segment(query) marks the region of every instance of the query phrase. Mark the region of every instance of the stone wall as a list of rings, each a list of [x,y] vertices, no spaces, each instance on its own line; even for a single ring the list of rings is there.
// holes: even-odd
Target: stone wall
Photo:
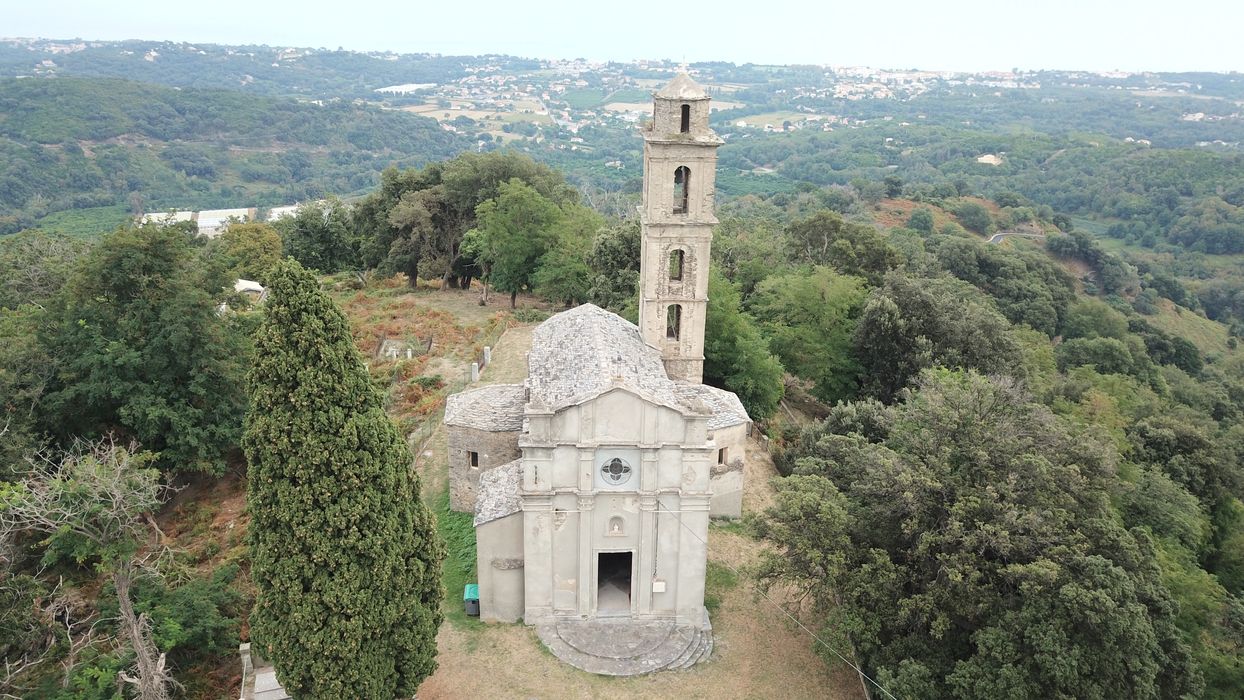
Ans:
[[[691,138],[714,135],[709,126],[710,116],[710,101],[706,99],[688,100],[684,101],[665,99],[656,99],[654,103],[652,132],[674,138],[682,137]],[[681,109],[684,104],[690,107],[690,132],[686,134],[681,133],[682,113]]]
[[[481,472],[507,463],[519,458],[521,454],[518,445],[519,432],[492,432],[466,427],[446,425],[449,471],[450,506],[452,510],[463,512],[474,512],[479,476]],[[478,454],[478,467],[472,467],[469,456],[470,451]]]
[[[477,571],[480,594],[480,619],[489,622],[516,622],[523,617],[524,609],[524,587],[523,514],[519,512],[479,525],[476,530],[477,542]]]
[[[715,518],[739,518],[742,514],[742,499],[744,480],[744,462],[749,423],[742,423],[727,428],[714,430],[711,436],[719,451],[718,457],[724,449],[724,460],[719,460],[710,472],[710,489],[712,493],[710,515]]]
[[[647,170],[644,183],[643,204],[645,214],[651,223],[678,225],[689,223],[716,223],[714,213],[716,162],[716,143],[699,144],[655,143],[645,141],[645,166]],[[687,167],[690,173],[690,186],[687,198],[688,210],[675,214],[675,172],[680,167]]]
[[[711,244],[711,226],[663,226],[646,224],[641,246],[642,270],[639,326],[645,342],[661,351],[668,375],[672,379],[699,383],[702,377],[704,330],[706,320],[708,275],[707,270]],[[681,305],[681,333],[678,339],[668,338],[666,330],[668,309],[673,304]],[[684,252],[682,280],[670,280],[670,254],[673,249]]]
[[[738,519],[742,514],[743,474],[743,460],[735,459],[732,463],[715,465],[711,471],[710,484],[712,495],[710,505],[710,516],[716,518]]]

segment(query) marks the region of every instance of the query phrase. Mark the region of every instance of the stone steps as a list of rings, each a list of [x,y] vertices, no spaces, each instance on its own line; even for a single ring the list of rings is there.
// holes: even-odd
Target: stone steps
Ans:
[[[697,631],[693,643],[679,660],[667,667],[669,669],[687,669],[709,658],[712,652],[714,644],[711,626],[706,612],[703,624]]]
[[[692,659],[697,656],[701,648],[703,637],[703,632],[698,628],[694,630],[692,640],[679,656],[664,668],[672,670],[688,668],[692,662]]]
[[[703,624],[696,626],[677,626],[668,620],[632,620],[628,619],[562,620],[536,626],[537,635],[549,650],[562,661],[589,673],[612,676],[634,676],[660,671],[689,668],[711,656],[713,645],[711,626],[705,613]]]

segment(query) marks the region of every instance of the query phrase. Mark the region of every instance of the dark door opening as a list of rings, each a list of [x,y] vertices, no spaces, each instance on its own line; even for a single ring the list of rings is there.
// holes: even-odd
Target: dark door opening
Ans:
[[[632,565],[632,552],[603,552],[598,554],[598,585],[597,608],[598,614],[629,614],[631,609],[632,581],[631,575]]]

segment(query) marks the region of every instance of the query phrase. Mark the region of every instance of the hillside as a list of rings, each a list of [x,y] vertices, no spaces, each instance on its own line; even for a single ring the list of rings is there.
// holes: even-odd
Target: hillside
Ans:
[[[310,99],[341,97],[370,97],[374,89],[402,83],[438,83],[466,76],[467,69],[489,62],[488,58],[423,54],[366,53],[340,50],[262,46],[229,46],[158,41],[83,41],[13,40],[0,42],[0,75],[48,75],[129,79],[175,87],[237,90],[253,96],[299,96]],[[497,57],[497,61],[518,66],[532,64],[520,59]]]
[[[0,234],[38,225],[39,218],[59,210],[120,205],[145,211],[222,206],[271,206],[333,194],[357,193],[376,185],[379,171],[393,164],[408,168],[459,153],[469,142],[425,117],[337,100],[313,103],[217,90],[179,89],[115,79],[56,78],[0,81]]]
[[[279,204],[329,193],[359,193],[375,183],[373,173],[391,162],[415,164],[467,149],[514,148],[558,168],[613,212],[626,211],[618,195],[637,191],[641,150],[634,128],[646,117],[646,95],[677,67],[669,62],[595,64],[498,56],[442,56],[297,48],[19,39],[0,42],[0,75],[27,76],[22,85],[6,82],[0,145],[2,233],[29,226],[49,211],[114,206],[151,209]],[[713,125],[725,139],[717,184],[723,199],[898,177],[906,196],[980,195],[989,198],[1018,193],[1036,205],[1101,225],[1103,232],[1148,247],[1165,244],[1212,254],[1244,252],[1244,182],[1241,177],[1244,83],[1236,74],[1104,74],[1067,71],[1022,71],[1004,75],[825,69],[708,62],[692,66],[714,91]],[[415,114],[435,120],[450,133],[434,134],[430,121],[411,121]],[[289,95],[317,103],[270,102]],[[156,158],[169,143],[178,146],[165,158]]]
[[[0,679],[0,693],[58,700],[109,700],[141,637],[118,626],[116,562],[172,544],[165,580],[145,579],[131,594],[189,699],[237,696],[237,644],[262,631],[245,532],[262,531],[260,499],[247,506],[247,486],[270,483],[243,456],[245,426],[255,422],[256,337],[316,329],[283,319],[273,267],[303,265],[306,297],[343,312],[365,371],[348,355],[354,398],[372,393],[407,441],[446,551],[438,669],[424,680],[419,697],[857,697],[862,680],[841,663],[848,657],[895,697],[1240,697],[1244,682],[1244,178],[1240,77],[1026,72],[966,75],[698,63],[720,109],[708,118],[722,138],[710,254],[673,252],[659,279],[704,281],[704,383],[734,392],[755,423],[745,451],[745,521],[711,524],[705,601],[721,643],[708,662],[686,672],[617,680],[581,674],[544,653],[529,628],[468,619],[459,594],[478,576],[472,515],[450,511],[445,398],[470,384],[470,365],[495,349],[480,384],[520,381],[536,324],[556,311],[588,302],[634,320],[649,227],[635,220],[636,204],[673,201],[670,180],[642,183],[644,102],[673,66],[419,56],[135,42],[87,42],[67,48],[0,43],[0,68],[32,76],[0,80],[0,234],[0,254],[0,484],[7,512],[39,484],[27,467],[36,452],[135,439],[136,463],[180,489],[154,498],[128,524],[142,535],[114,547],[3,519],[0,652],[15,671]],[[212,240],[165,224],[127,225],[136,210],[290,203],[328,197],[276,222],[234,226]],[[232,290],[238,277],[270,285],[269,313]],[[795,631],[754,589],[781,601],[821,642]],[[375,93],[375,85],[436,81],[407,93]],[[368,453],[345,444],[321,450],[327,461]],[[669,307],[665,334],[678,338],[682,308]],[[59,469],[94,463],[53,451]],[[394,449],[389,473],[403,471],[407,456]]]

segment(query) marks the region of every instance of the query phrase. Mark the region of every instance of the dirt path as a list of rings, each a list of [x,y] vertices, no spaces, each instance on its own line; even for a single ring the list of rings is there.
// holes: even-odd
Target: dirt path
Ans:
[[[527,352],[531,344],[534,325],[520,325],[508,328],[497,342],[492,354],[492,361],[481,373],[479,382],[473,386],[496,384],[522,383],[527,377]]]
[[[439,669],[418,689],[421,700],[468,698],[521,698],[546,700],[580,698],[781,698],[789,700],[808,698],[854,699],[862,697],[858,678],[844,666],[827,666],[813,651],[811,640],[755,593],[745,572],[743,581],[720,589],[721,605],[712,616],[716,648],[710,660],[686,671],[670,671],[632,678],[611,678],[584,673],[557,660],[538,641],[532,628],[521,625],[445,623],[438,637]],[[526,351],[530,348],[532,325],[509,328],[495,347],[492,365],[482,373],[480,384],[520,382],[524,376]],[[710,532],[709,561],[744,571],[758,559],[759,543],[735,532],[715,526]],[[773,501],[770,479],[777,474],[770,458],[758,442],[748,443],[744,503],[747,510],[761,509]],[[425,484],[443,484],[445,471],[443,430],[432,438],[432,453],[426,461]]]
[[[1018,237],[1036,239],[1042,239],[1046,237],[1042,234],[1040,234],[1017,232],[1001,232],[995,234],[989,238],[987,242],[991,244],[996,244],[1000,242],[1006,237]]]

